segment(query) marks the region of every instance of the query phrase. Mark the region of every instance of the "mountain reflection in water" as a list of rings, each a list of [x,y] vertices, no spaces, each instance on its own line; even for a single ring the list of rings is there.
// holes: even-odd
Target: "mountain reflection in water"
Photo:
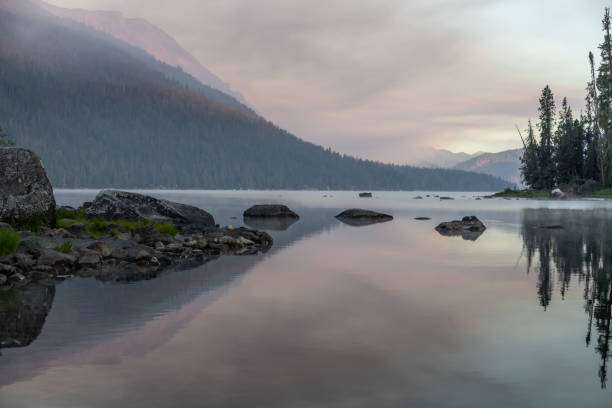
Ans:
[[[571,285],[573,280],[583,286],[584,308],[587,316],[586,345],[590,346],[595,336],[595,349],[601,359],[599,374],[602,389],[607,385],[607,363],[610,357],[610,326],[612,311],[611,275],[612,265],[612,213],[605,210],[570,210],[527,209],[523,213],[521,234],[527,259],[527,272],[534,270],[538,273],[537,292],[539,301],[545,311],[550,305],[556,285],[563,299]],[[549,228],[552,224],[556,228]]]

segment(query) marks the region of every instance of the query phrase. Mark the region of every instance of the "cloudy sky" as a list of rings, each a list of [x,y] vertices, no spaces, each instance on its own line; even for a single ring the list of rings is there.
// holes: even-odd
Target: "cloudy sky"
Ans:
[[[558,97],[567,96],[577,112],[583,107],[584,88],[588,77],[587,51],[595,50],[601,38],[600,19],[607,2],[597,0],[221,0],[49,0],[51,4],[95,10],[119,10],[129,17],[143,17],[166,31],[210,69],[242,94],[258,112],[302,138],[339,151],[373,159],[399,163],[410,161],[418,146],[430,146],[458,151],[497,151],[521,146],[514,125],[525,127],[528,117],[536,117],[537,99],[541,88],[548,83]]]

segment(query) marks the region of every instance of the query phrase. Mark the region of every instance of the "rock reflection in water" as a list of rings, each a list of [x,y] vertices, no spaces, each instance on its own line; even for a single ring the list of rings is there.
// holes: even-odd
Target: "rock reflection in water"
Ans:
[[[289,217],[244,217],[244,223],[248,226],[255,229],[278,231],[284,231],[299,220],[299,218]]]
[[[0,293],[0,348],[25,347],[32,343],[40,334],[52,305],[55,294],[55,287],[32,284],[24,288],[20,289],[13,289]]]
[[[612,312],[612,278],[610,274],[612,270],[612,212],[604,210],[578,211],[570,210],[528,209],[523,212],[521,233],[527,258],[528,272],[535,269],[538,274],[537,292],[540,304],[545,309],[549,308],[553,294],[553,288],[558,285],[562,298],[569,291],[572,280],[580,282],[583,287],[584,306],[587,317],[587,326],[585,339],[587,347],[595,340],[594,348],[601,358],[599,373],[602,389],[607,385],[607,364],[610,357],[610,327]],[[564,227],[554,229],[542,228],[542,225],[556,225]]]

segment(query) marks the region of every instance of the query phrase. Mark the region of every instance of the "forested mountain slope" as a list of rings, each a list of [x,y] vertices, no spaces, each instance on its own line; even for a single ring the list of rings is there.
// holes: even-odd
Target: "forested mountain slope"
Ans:
[[[112,39],[81,25],[70,26],[25,0],[0,0],[0,124],[20,146],[31,148],[41,156],[55,187],[97,187],[112,186],[128,188],[146,187],[189,188],[277,188],[499,190],[508,184],[495,177],[454,170],[426,169],[388,165],[348,157],[301,140],[258,116],[214,101],[201,92],[173,78],[181,71],[165,65],[166,74],[156,70]]]

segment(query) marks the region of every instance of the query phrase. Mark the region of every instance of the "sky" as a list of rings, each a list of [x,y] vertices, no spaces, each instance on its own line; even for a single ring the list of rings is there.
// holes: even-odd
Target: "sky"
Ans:
[[[301,138],[341,152],[371,159],[402,164],[412,162],[422,153],[420,147],[432,147],[472,153],[478,151],[494,152],[522,146],[514,126],[525,128],[529,118],[536,119],[539,92],[548,83],[558,99],[567,96],[575,112],[583,109],[586,83],[589,75],[588,51],[598,54],[597,46],[602,37],[600,24],[606,1],[592,0],[186,0],[47,0],[61,7],[122,11],[126,17],[145,18],[171,35],[206,67],[240,92],[257,112]]]

